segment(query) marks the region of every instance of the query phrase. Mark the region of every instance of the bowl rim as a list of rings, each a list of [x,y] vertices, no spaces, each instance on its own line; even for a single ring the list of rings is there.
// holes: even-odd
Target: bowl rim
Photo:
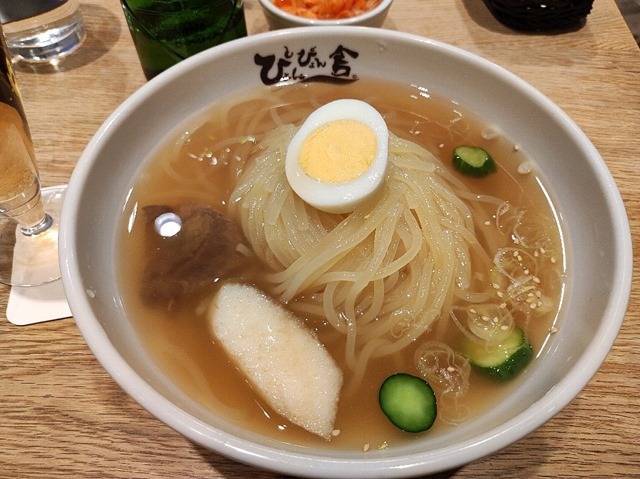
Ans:
[[[97,131],[83,152],[69,182],[60,226],[60,262],[63,285],[78,327],[95,356],[123,390],[160,420],[192,441],[240,462],[269,470],[302,477],[362,477],[406,477],[440,472],[461,466],[496,452],[522,438],[554,416],[578,395],[601,366],[613,345],[625,315],[630,293],[633,262],[631,233],[622,198],[613,178],[604,161],[582,130],[553,102],[521,78],[488,60],[455,46],[414,34],[368,27],[335,26],[321,29],[307,27],[286,29],[258,34],[224,44],[189,58],[149,81],[118,106]],[[600,173],[597,179],[605,194],[612,221],[616,226],[616,243],[610,246],[615,253],[617,275],[612,283],[605,314],[612,320],[601,323],[596,334],[572,369],[552,390],[534,404],[539,415],[520,413],[502,425],[458,443],[455,450],[438,450],[384,457],[364,457],[360,459],[344,459],[289,452],[255,443],[219,430],[190,415],[165,398],[133,370],[115,348],[93,312],[82,283],[79,262],[75,254],[78,235],[74,217],[81,204],[84,184],[89,176],[100,146],[126,117],[128,112],[144,102],[162,87],[195,67],[201,62],[239,48],[257,46],[267,38],[305,37],[315,35],[340,37],[352,35],[409,42],[443,50],[449,54],[490,69],[492,73],[514,84],[533,98],[578,138],[586,156],[593,158]]]
[[[343,19],[334,19],[328,20],[318,19],[314,19],[303,17],[289,13],[275,6],[272,0],[258,0],[263,8],[269,12],[272,16],[280,18],[283,21],[300,26],[341,26],[354,25],[371,20],[381,14],[391,6],[393,0],[381,0],[377,6],[370,10],[362,14],[356,16]]]

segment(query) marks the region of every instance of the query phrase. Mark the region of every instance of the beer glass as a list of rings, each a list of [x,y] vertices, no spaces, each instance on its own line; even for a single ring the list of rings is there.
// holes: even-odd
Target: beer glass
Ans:
[[[35,159],[34,151],[20,95],[15,80],[10,58],[2,31],[0,26],[0,283],[15,286],[34,286],[46,283],[59,278],[57,225],[65,188],[61,187],[42,190]]]

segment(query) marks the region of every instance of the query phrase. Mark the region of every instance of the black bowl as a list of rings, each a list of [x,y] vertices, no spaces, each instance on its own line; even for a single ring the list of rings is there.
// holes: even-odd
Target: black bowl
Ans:
[[[486,4],[494,16],[503,24],[513,29],[532,32],[539,31],[570,30],[579,28],[584,24],[586,17],[591,11],[593,0],[485,0]]]

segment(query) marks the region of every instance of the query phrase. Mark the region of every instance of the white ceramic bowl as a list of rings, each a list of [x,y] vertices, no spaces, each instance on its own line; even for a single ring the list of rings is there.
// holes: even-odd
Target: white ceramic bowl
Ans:
[[[92,351],[121,387],[155,416],[196,443],[245,463],[293,475],[320,477],[407,477],[450,469],[495,452],[533,431],[568,404],[584,387],[603,362],[620,328],[629,296],[632,265],[631,241],[627,217],[617,188],[602,158],[581,130],[560,109],[530,85],[496,65],[464,51],[427,39],[382,29],[331,27],[291,29],[249,37],[210,50],[188,59],[149,82],[127,100],[105,122],[85,150],[70,181],[62,214],[60,251],[64,286],[76,322]],[[254,55],[282,54],[286,46],[290,51],[315,47],[319,55],[326,56],[340,44],[359,54],[350,64],[352,73],[360,77],[374,76],[409,84],[428,86],[429,90],[456,100],[497,126],[529,153],[545,175],[554,202],[560,213],[566,241],[569,278],[565,305],[560,318],[560,329],[500,406],[439,436],[428,436],[391,449],[362,452],[320,450],[285,445],[255,435],[202,408],[184,396],[148,356],[122,306],[114,266],[115,234],[124,202],[140,164],[175,126],[221,96],[275,80],[256,65]]]
[[[274,5],[272,0],[258,0],[263,9],[266,19],[272,30],[287,28],[307,26],[358,26],[381,27],[385,20],[393,0],[383,0],[373,9],[363,14],[351,18],[331,20],[319,20],[306,18],[288,13]]]

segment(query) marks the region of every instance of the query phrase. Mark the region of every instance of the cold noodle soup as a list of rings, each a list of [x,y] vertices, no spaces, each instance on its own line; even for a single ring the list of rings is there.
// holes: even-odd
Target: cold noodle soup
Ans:
[[[424,89],[369,79],[341,85],[311,82],[246,92],[213,105],[175,131],[142,165],[126,204],[119,233],[119,270],[125,309],[154,360],[188,396],[231,421],[286,443],[366,450],[389,447],[425,434],[433,435],[483,414],[519,381],[556,328],[565,280],[563,243],[557,217],[534,163],[512,141],[500,135],[500,125],[488,125],[452,100],[440,98]],[[278,410],[212,330],[212,305],[224,284],[250,285],[310,332],[339,372],[337,403],[329,434],[313,432]],[[310,113],[337,98],[365,101],[381,114],[389,130],[389,163],[382,188],[349,213],[318,211],[293,192],[284,174],[284,158],[290,141]],[[423,379],[432,387],[437,405],[437,418],[430,429],[415,434],[396,427],[380,408],[379,391],[385,379],[399,372]],[[505,343],[514,331],[521,332],[531,352],[520,366],[497,368],[472,358]],[[496,166],[482,176],[462,174],[452,163],[453,150],[463,145],[488,151]],[[292,356],[302,375],[316,367]],[[251,366],[278,377],[265,361]],[[270,339],[251,336],[248,345]],[[261,318],[262,309],[242,314]]]

